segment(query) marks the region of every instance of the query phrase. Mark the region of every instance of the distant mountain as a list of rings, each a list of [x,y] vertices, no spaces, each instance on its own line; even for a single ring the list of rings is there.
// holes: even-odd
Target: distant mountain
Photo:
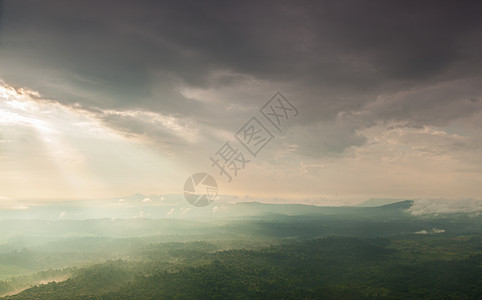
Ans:
[[[356,205],[353,206],[358,207],[374,207],[386,205],[394,203],[401,202],[405,201],[407,199],[403,199],[383,198],[371,198],[371,199],[364,201]]]
[[[410,208],[413,205],[414,201],[412,200],[403,200],[405,201],[401,201],[384,205],[380,206],[378,206],[378,208],[391,209],[389,210],[399,209],[397,210],[401,209],[405,210]]]
[[[108,199],[96,201],[88,200],[53,202],[39,206],[30,206],[22,210],[0,210],[0,219],[31,219],[49,220],[72,219],[76,220],[110,218],[118,219],[133,218],[150,218],[154,219],[167,218],[193,219],[198,218],[246,218],[271,216],[270,218],[284,216],[331,217],[370,218],[399,217],[408,216],[407,209],[412,205],[413,201],[390,202],[380,206],[352,206],[328,207],[298,204],[274,204],[255,202],[245,202],[229,203],[215,202],[209,206],[200,208],[191,206],[179,195],[172,195],[158,196],[154,195],[146,196],[138,194],[118,199]]]
[[[298,204],[271,204],[255,202],[244,202],[233,204],[228,204],[222,205],[222,211],[221,209],[214,214],[218,217],[237,217],[274,216],[295,216],[318,217],[323,217],[359,219],[367,218],[374,219],[390,217],[408,217],[411,215],[405,211],[412,206],[413,201],[407,200],[403,201],[375,207],[353,207],[349,206],[333,207],[328,207],[308,205]]]

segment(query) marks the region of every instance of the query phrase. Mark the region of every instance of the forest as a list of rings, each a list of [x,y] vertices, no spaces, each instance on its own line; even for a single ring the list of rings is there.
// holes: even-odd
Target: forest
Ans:
[[[482,299],[482,234],[481,217],[461,214],[415,217],[406,213],[406,202],[362,210],[342,209],[330,214],[324,213],[289,215],[281,213],[220,219],[153,219],[29,220],[0,220],[4,236],[0,249],[0,295],[7,299],[307,299]]]

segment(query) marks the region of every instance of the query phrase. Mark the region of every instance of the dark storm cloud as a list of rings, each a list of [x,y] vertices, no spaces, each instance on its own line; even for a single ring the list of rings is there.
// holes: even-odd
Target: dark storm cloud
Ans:
[[[458,52],[470,45],[461,44],[463,38],[480,26],[480,6],[476,3],[437,2],[353,1],[327,2],[219,2],[177,1],[167,2],[147,1],[86,1],[11,1],[7,2],[8,31],[12,36],[9,46],[20,52],[18,58],[42,60],[42,67],[49,69],[71,70],[90,83],[95,82],[102,88],[120,89],[124,92],[144,90],[150,83],[151,73],[157,71],[175,74],[190,84],[205,86],[208,72],[221,68],[273,80],[313,77],[337,81],[341,84],[350,84],[349,80],[362,80],[373,69],[389,76],[413,79],[433,74],[457,59]],[[354,64],[366,64],[365,70],[356,70]]]
[[[2,36],[2,29],[3,13],[3,0],[0,0],[0,42],[1,44]]]
[[[474,40],[478,45],[471,44],[465,38],[475,32],[480,37],[480,16],[482,5],[476,2],[438,1],[332,1],[317,8],[312,18],[320,18],[322,27],[319,31],[325,34],[346,50],[352,49],[352,53],[357,54],[367,59],[386,76],[398,78],[416,79],[428,76],[438,72],[448,65],[456,61],[463,52],[465,47],[480,47],[480,41]]]
[[[482,3],[477,1],[191,1],[53,1],[12,1],[5,1],[2,44],[0,50],[0,78],[36,89],[46,96],[68,103],[79,102],[86,109],[143,109],[206,121],[215,120],[220,125],[233,119],[227,116],[224,121],[215,110],[222,110],[183,96],[179,90],[184,85],[202,88],[242,85],[233,74],[215,81],[210,79],[213,73],[222,71],[251,76],[256,79],[276,83],[296,96],[305,124],[313,129],[338,118],[341,112],[371,110],[363,119],[352,118],[319,138],[319,144],[328,149],[343,149],[348,146],[361,144],[364,140],[356,135],[356,130],[368,126],[377,120],[403,119],[420,124],[440,124],[480,109],[480,105],[463,99],[479,99],[482,95],[472,88],[460,95],[424,91],[425,86],[481,75],[482,31],[481,27]],[[393,95],[405,89],[422,89],[403,98]],[[252,105],[261,99],[245,99],[239,105]],[[376,101],[380,94],[388,96],[384,102]],[[105,120],[117,126],[122,120]],[[142,130],[137,124],[131,131]],[[239,101],[232,97],[225,102]]]

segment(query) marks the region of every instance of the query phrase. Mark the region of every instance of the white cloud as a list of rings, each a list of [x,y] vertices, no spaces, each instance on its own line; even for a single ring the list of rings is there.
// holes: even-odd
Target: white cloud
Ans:
[[[424,234],[422,235],[428,234],[428,231],[424,230],[420,230],[420,231],[415,232],[415,234]]]
[[[426,230],[422,230],[415,232],[415,234],[419,234],[423,235],[430,234],[435,234],[444,233],[445,231],[444,229],[432,228],[432,229],[428,231]]]
[[[152,200],[151,199],[146,197],[147,198],[145,198],[141,201],[144,203],[152,202]]]
[[[473,199],[417,199],[411,207],[407,211],[413,215],[417,216],[420,215],[436,215],[440,214],[461,213],[477,213],[482,211],[482,201]]]
[[[214,214],[218,212],[225,211],[229,208],[228,207],[223,205],[221,206],[214,206],[212,209],[212,213]]]

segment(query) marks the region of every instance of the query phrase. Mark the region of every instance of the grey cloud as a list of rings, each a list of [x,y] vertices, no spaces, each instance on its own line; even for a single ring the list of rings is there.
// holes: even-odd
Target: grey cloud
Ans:
[[[329,30],[328,34],[340,44],[344,45],[363,55],[373,63],[384,75],[397,78],[410,79],[419,79],[436,73],[457,60],[460,53],[460,49],[469,45],[481,48],[476,39],[464,40],[465,37],[470,39],[469,34],[480,29],[481,23],[478,16],[482,7],[479,3],[470,2],[463,5],[455,1],[406,1],[402,2],[388,1],[372,1],[368,2],[352,1],[340,1],[338,2],[329,2],[321,8],[324,12],[324,18],[328,24],[334,25],[337,30]]]
[[[365,139],[356,132],[380,120],[403,120],[416,125],[444,125],[451,120],[468,116],[480,109],[479,102],[467,99],[481,99],[477,87],[444,89],[424,92],[424,88],[446,82],[480,76],[481,24],[482,5],[478,2],[434,1],[368,1],[250,1],[236,2],[214,1],[64,1],[58,0],[36,1],[5,1],[0,49],[1,77],[13,84],[25,85],[40,91],[44,96],[70,105],[77,102],[85,109],[148,110],[227,128],[249,116],[225,111],[227,106],[254,107],[260,98],[226,97],[223,103],[202,103],[180,93],[183,85],[205,89],[239,85],[246,89],[253,88],[243,80],[243,76],[274,83],[292,96],[304,116],[297,121],[308,137],[298,141],[307,145],[298,149],[307,153],[338,153],[349,147],[363,144]],[[150,129],[135,121],[110,117],[103,118],[105,123],[127,133],[144,134]],[[223,70],[227,75],[213,79],[212,74]],[[397,94],[408,90],[420,91],[401,97]],[[351,115],[349,119],[337,120],[340,113]],[[386,102],[377,101],[379,95],[386,95]],[[258,91],[258,95],[271,94],[275,91]],[[356,117],[352,112],[369,112]]]
[[[2,33],[2,29],[3,13],[3,0],[0,0],[0,44],[1,42]]]
[[[327,122],[321,122],[300,127],[296,127],[292,130],[293,134],[289,139],[290,143],[299,145],[295,152],[303,155],[312,157],[335,156],[340,155],[348,148],[354,146],[360,146],[366,143],[366,138],[358,133],[357,129],[370,126],[361,119],[353,118],[350,116],[340,116],[333,121]]]
[[[207,84],[206,75],[210,70],[227,69],[272,80],[300,80],[322,81],[339,85],[355,85],[359,82],[366,84],[380,78],[376,71],[380,70],[385,75],[408,78],[415,78],[435,72],[456,59],[456,47],[463,34],[480,25],[479,16],[480,7],[449,2],[433,3],[375,1],[363,3],[357,1],[329,2],[256,2],[230,3],[214,1],[201,3],[193,1],[167,2],[139,1],[134,5],[129,1],[85,1],[84,2],[46,1],[7,1],[7,32],[25,37],[6,41],[22,55],[42,61],[42,68],[70,70],[96,84],[89,88],[117,90],[120,100],[124,96],[128,102],[135,95],[145,96],[152,70],[161,70],[172,73],[188,83],[201,86]]]
[[[393,119],[399,121],[409,121],[413,124],[422,125],[426,125],[445,126],[451,121],[458,118],[470,116],[478,111],[482,110],[482,105],[478,102],[469,99],[482,96],[480,89],[481,83],[481,78],[476,78],[471,80],[448,82],[422,88],[381,97],[377,100],[366,105],[363,109],[368,115],[369,118],[376,119]]]

